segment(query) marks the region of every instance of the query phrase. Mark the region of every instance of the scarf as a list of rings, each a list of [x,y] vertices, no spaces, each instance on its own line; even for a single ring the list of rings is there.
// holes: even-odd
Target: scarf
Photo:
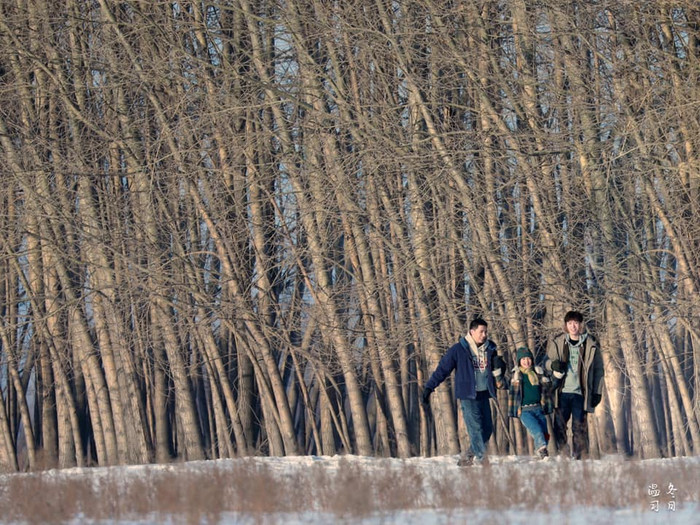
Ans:
[[[531,385],[536,386],[534,385],[539,385],[539,379],[537,374],[534,369],[535,368],[531,366],[529,369],[524,369],[523,367],[519,367],[519,371],[523,374],[527,376]]]
[[[486,351],[488,339],[480,346],[478,346],[472,337],[468,332],[465,338],[469,345],[470,349],[470,357],[472,361],[473,367],[481,372],[485,372],[487,365],[487,355]]]

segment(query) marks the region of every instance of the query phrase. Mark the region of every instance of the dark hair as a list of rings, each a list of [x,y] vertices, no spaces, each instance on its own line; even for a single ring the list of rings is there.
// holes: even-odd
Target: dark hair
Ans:
[[[583,322],[583,316],[580,312],[576,311],[570,311],[568,312],[567,312],[564,318],[564,323],[567,323],[572,320],[581,323]]]
[[[479,326],[483,326],[487,327],[488,325],[486,321],[484,319],[477,317],[472,320],[469,326],[469,331],[474,330]]]

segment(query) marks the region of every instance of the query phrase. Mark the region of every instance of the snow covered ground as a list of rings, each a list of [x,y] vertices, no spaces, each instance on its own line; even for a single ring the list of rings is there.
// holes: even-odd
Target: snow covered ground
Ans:
[[[251,523],[319,524],[336,523],[437,525],[459,523],[520,524],[556,523],[561,524],[700,524],[700,457],[638,461],[611,456],[598,460],[573,461],[559,457],[541,461],[519,456],[492,457],[488,465],[457,468],[457,456],[403,459],[350,456],[319,457],[301,456],[280,458],[262,457],[153,465],[52,470],[42,472],[0,475],[0,523],[118,523],[129,524],[162,523]]]

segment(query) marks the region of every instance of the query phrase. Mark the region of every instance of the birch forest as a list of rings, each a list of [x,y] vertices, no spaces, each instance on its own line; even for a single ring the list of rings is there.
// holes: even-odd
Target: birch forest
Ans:
[[[606,373],[603,401],[588,418],[591,458],[611,453],[643,458],[697,455],[700,447],[700,8],[695,0],[538,0],[205,0],[0,0],[0,471],[177,461],[258,455],[354,455],[406,457],[460,453],[467,438],[449,380],[436,391],[429,409],[419,403],[423,385],[443,354],[479,315],[489,322],[489,336],[511,364],[517,346],[526,344],[540,357],[548,339],[562,332],[564,312],[577,308],[602,345]],[[533,446],[517,419],[508,420],[503,391],[494,408],[493,454],[527,454]]]

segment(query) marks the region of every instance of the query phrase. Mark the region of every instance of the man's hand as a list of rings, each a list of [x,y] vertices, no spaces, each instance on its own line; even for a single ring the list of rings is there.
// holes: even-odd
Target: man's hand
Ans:
[[[551,368],[553,372],[554,377],[558,379],[562,379],[567,369],[567,365],[565,362],[558,360],[554,360],[551,364]]]
[[[423,391],[421,400],[423,405],[428,407],[429,402],[429,398],[433,391],[435,391],[431,388],[427,387],[425,387]]]
[[[498,378],[502,376],[505,371],[506,366],[505,362],[501,356],[495,355],[492,360],[492,374],[494,378]]]

